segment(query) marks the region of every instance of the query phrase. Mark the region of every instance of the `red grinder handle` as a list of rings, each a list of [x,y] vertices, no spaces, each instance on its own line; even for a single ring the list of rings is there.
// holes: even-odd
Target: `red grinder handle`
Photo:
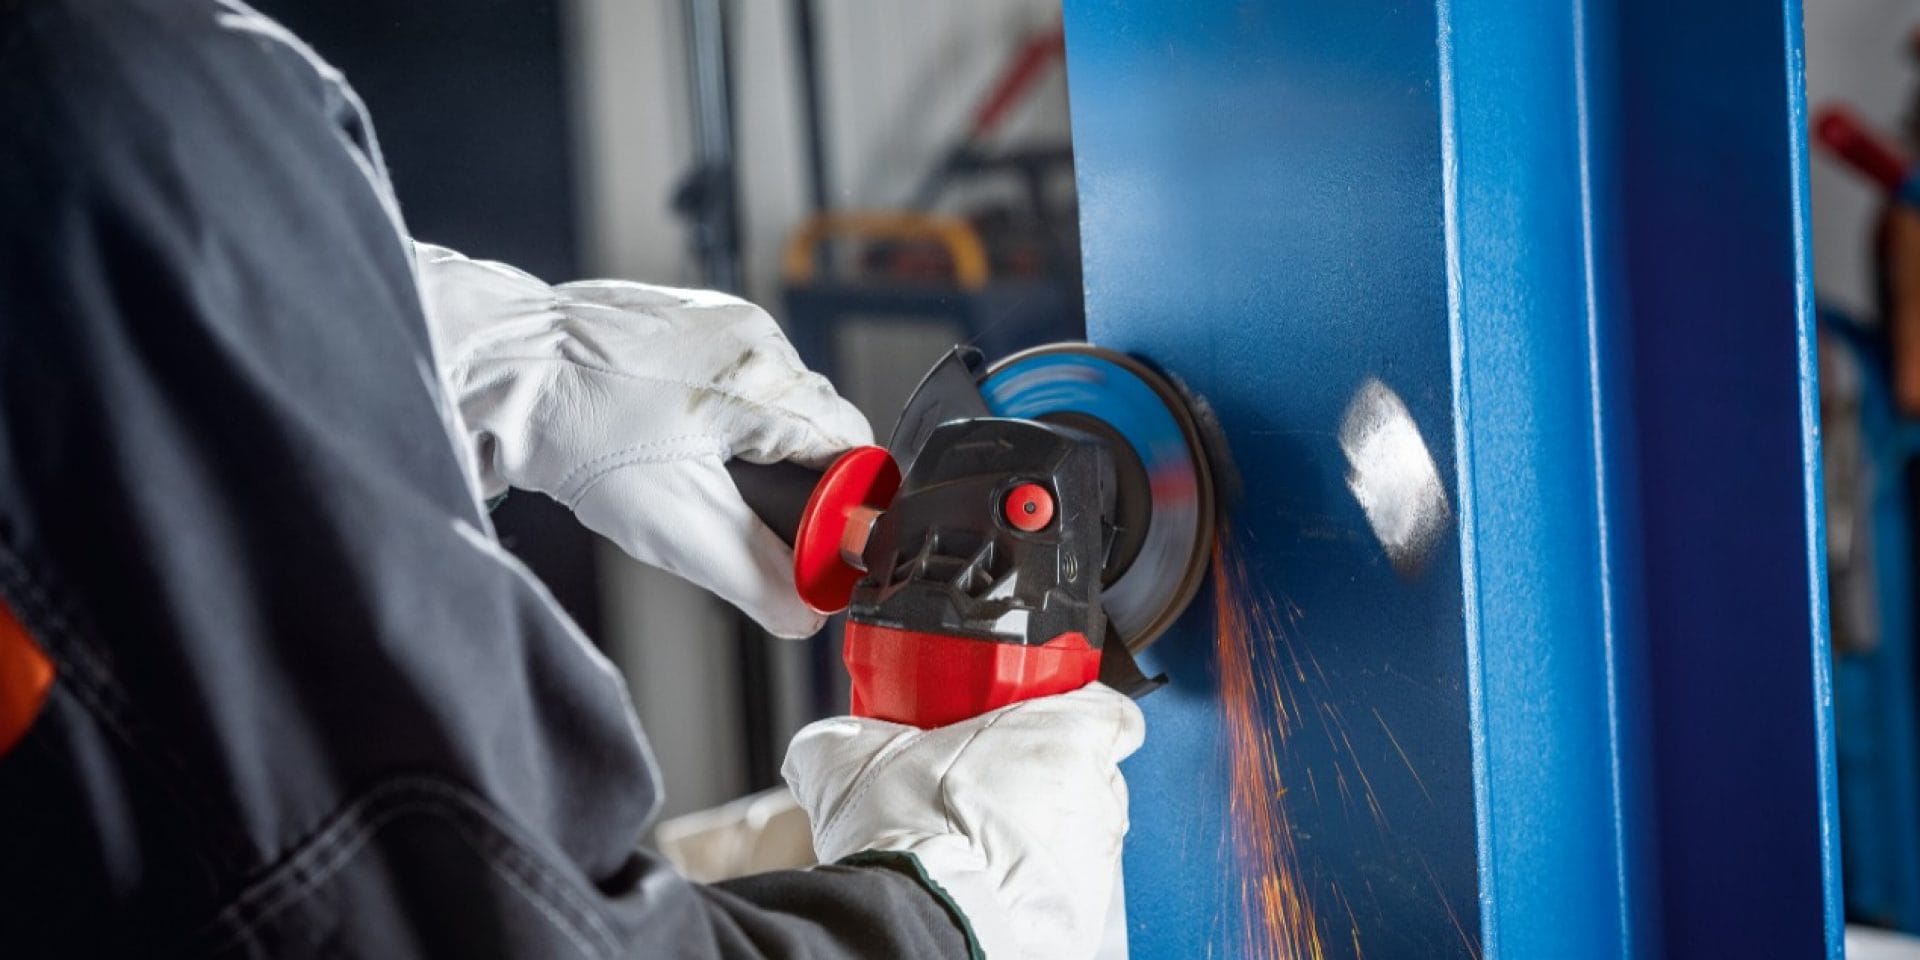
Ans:
[[[759,464],[736,459],[727,462],[726,469],[743,499],[758,517],[786,543],[792,545],[807,502],[822,478],[823,472],[790,462]]]

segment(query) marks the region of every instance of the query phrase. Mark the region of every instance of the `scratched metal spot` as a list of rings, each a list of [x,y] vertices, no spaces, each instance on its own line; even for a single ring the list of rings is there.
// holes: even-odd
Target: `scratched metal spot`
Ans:
[[[1396,570],[1404,576],[1415,576],[1423,567],[1430,550],[1451,521],[1451,512],[1435,461],[1403,400],[1380,380],[1369,378],[1360,388],[1345,412],[1338,440],[1350,466],[1346,482]]]

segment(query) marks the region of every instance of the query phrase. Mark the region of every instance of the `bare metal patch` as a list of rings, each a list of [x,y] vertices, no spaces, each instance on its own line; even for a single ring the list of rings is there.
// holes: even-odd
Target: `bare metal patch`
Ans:
[[[1432,546],[1450,523],[1451,514],[1435,461],[1405,404],[1394,391],[1377,379],[1369,378],[1360,388],[1346,410],[1338,437],[1350,467],[1346,481],[1396,570],[1406,577],[1419,573]]]

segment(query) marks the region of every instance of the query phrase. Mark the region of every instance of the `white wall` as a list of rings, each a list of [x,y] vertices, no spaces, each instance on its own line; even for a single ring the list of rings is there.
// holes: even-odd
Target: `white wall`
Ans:
[[[692,280],[694,268],[683,229],[668,207],[671,190],[692,159],[681,5],[673,0],[570,0],[568,7],[571,74],[568,79],[575,112],[578,206],[583,237],[583,265],[590,274],[676,283]]]
[[[1920,82],[1920,68],[1909,51],[1909,36],[1920,23],[1920,0],[1808,0],[1804,3],[1808,103],[1813,110],[1834,100],[1849,103],[1866,121],[1888,133],[1896,132]],[[1810,161],[1811,197],[1817,289],[1822,299],[1863,317],[1874,312],[1871,264],[1871,230],[1881,202],[1873,187],[1817,150]]]
[[[844,208],[890,207],[902,203],[969,119],[972,110],[1022,37],[1058,19],[1058,0],[821,0],[818,10],[824,123],[828,142],[828,181],[835,205]],[[672,189],[692,158],[680,0],[571,0],[575,54],[574,95],[581,119],[581,205],[588,267],[595,272],[687,283],[694,277],[684,231],[666,207]],[[736,0],[733,6],[736,117],[744,244],[749,288],[763,302],[778,298],[778,255],[787,234],[807,212],[807,177],[798,60],[791,28],[792,6],[784,0]],[[1003,125],[1003,137],[1065,141],[1068,118],[1063,72],[1055,68]]]
[[[923,175],[966,126],[973,109],[1022,38],[1058,19],[1059,0],[820,0],[817,7],[823,124],[827,132],[827,179],[833,205],[843,208],[890,208],[906,203]],[[787,234],[807,212],[806,163],[798,59],[790,28],[791,5],[783,0],[744,0],[735,4],[735,84],[748,280],[756,296],[769,300],[778,294],[778,255]],[[1003,135],[1015,139],[1046,133],[1063,142],[1068,126],[1063,72],[1054,70],[1018,113],[1009,116]]]
[[[1024,36],[1058,18],[1058,0],[819,0],[818,18],[830,189],[840,208],[886,207],[901,204],[969,119],[974,105]],[[684,229],[668,209],[669,197],[692,157],[681,0],[571,0],[572,83],[578,121],[583,260],[590,273],[682,285],[697,280]],[[713,805],[743,792],[731,638],[715,601],[671,577],[646,569],[603,544],[604,639],[625,671],[666,780],[668,815]],[[777,309],[779,254],[787,234],[808,212],[806,156],[798,62],[787,0],[733,0],[734,92],[745,269],[748,296]],[[1065,139],[1068,126],[1064,81],[1057,67],[1004,126],[1004,137]],[[804,649],[794,644],[779,650],[775,682],[794,692],[805,674]],[[779,712],[789,733],[801,721],[802,704],[788,695]],[[874,393],[848,382],[849,394]]]

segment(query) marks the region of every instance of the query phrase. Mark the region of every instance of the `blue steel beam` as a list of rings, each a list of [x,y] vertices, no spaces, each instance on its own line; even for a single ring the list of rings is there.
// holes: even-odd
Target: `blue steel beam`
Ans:
[[[1674,8],[1647,0],[1540,5],[1483,0],[1404,4],[1067,0],[1069,71],[1082,208],[1089,331],[1096,341],[1157,359],[1213,401],[1246,477],[1236,536],[1251,579],[1289,610],[1284,641],[1251,652],[1283,677],[1305,655],[1325,680],[1284,684],[1272,708],[1278,766],[1298,875],[1330,957],[1837,956],[1831,750],[1814,424],[1797,5],[1725,1]],[[1148,701],[1150,741],[1128,768],[1136,809],[1127,855],[1130,931],[1136,956],[1234,956],[1246,950],[1244,877],[1232,868],[1226,723],[1206,611],[1198,609],[1148,655],[1175,683]],[[1353,491],[1341,423],[1376,379],[1402,398],[1451,502],[1446,531],[1420,563],[1394,563]]]
[[[1646,603],[1657,808],[1662,942],[1669,956],[1839,956],[1841,932],[1831,693],[1813,346],[1815,321],[1806,201],[1806,133],[1800,3],[1717,0],[1675,8],[1655,0],[1624,0],[1617,10],[1619,53],[1615,76],[1622,100],[1621,140],[1614,158],[1621,173],[1639,457]]]
[[[1623,373],[1630,349],[1621,310],[1617,168],[1601,158],[1616,138],[1607,32],[1582,19],[1580,6],[1453,0],[1439,5],[1443,111],[1454,326],[1463,552],[1468,557],[1469,635],[1479,673],[1478,736],[1484,925],[1492,956],[1648,957],[1652,934],[1646,744],[1639,705],[1646,702],[1638,532],[1631,522],[1634,472],[1630,385]]]

